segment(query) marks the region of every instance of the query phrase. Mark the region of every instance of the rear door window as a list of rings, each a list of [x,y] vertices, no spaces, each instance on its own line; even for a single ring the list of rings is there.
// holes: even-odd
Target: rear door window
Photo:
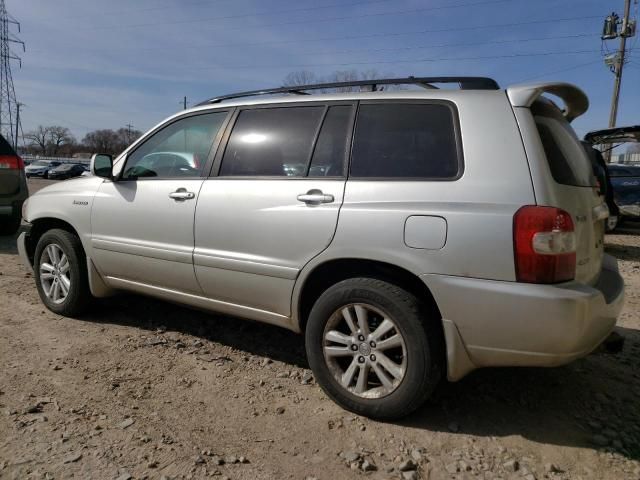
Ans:
[[[552,176],[557,183],[573,186],[586,187],[596,186],[596,181],[590,160],[574,131],[557,107],[550,102],[539,101],[534,103],[531,109]]]
[[[352,106],[331,106],[327,111],[313,154],[308,176],[311,177],[339,177],[343,176],[343,170],[346,153],[347,139],[347,134],[350,129]]]
[[[355,131],[350,174],[354,177],[384,178],[455,179],[461,172],[461,153],[458,146],[453,108],[446,104],[375,103],[377,104],[364,104],[359,107]]]

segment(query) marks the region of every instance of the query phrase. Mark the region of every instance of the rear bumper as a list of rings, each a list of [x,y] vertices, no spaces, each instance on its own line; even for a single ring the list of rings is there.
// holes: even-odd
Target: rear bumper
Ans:
[[[422,277],[434,295],[444,319],[448,346],[454,346],[454,354],[449,353],[449,378],[456,381],[474,368],[494,366],[555,366],[568,363],[593,351],[611,333],[624,302],[624,282],[618,271],[616,259],[606,254],[599,282],[594,287],[573,282],[559,285],[540,285],[432,275]]]
[[[17,215],[21,215],[22,206],[27,197],[28,196],[21,193],[22,194],[12,196],[8,198],[0,198],[0,217],[11,217]]]

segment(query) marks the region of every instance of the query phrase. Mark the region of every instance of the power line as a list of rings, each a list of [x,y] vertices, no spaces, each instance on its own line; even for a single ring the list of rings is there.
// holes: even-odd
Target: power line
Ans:
[[[217,48],[244,47],[253,46],[298,44],[342,40],[357,40],[377,38],[400,37],[433,33],[441,33],[480,30],[495,28],[500,28],[517,27],[529,25],[557,23],[585,20],[600,18],[600,16],[593,15],[591,16],[586,16],[555,18],[518,22],[488,24],[460,27],[449,27],[437,29],[427,29],[410,31],[404,30],[400,32],[387,32],[368,34],[350,35],[327,37],[321,37],[313,39],[283,40],[260,42],[234,43],[217,43],[181,45],[175,47],[181,49],[187,48],[206,48],[210,50]],[[147,47],[136,50],[139,51],[169,50],[172,46],[164,46],[160,47]],[[280,26],[280,24],[268,26]]]
[[[350,3],[336,3],[311,7],[306,7],[286,9],[278,11],[268,11],[245,14],[241,14],[221,17],[214,17],[211,19],[200,19],[196,21],[216,20],[220,19],[224,20],[229,19],[283,14],[302,11],[310,11],[327,8],[356,6],[359,5],[367,5],[392,2],[397,0],[363,0]],[[116,14],[121,15],[140,12],[151,11],[174,8],[178,7],[182,8],[185,6],[181,3],[180,5],[176,5],[156,7],[151,7],[140,9],[135,9],[113,12],[102,12],[111,15]],[[196,2],[192,2],[193,5],[198,4],[211,4],[211,1],[200,1]],[[87,15],[78,17],[78,16],[62,18],[64,19],[83,18],[87,18]],[[111,27],[98,27],[101,28],[113,28]]]
[[[560,73],[581,68],[586,66],[598,64],[600,63],[600,59],[595,61],[592,61],[584,63],[577,64],[572,66],[560,69],[544,72],[546,73],[539,74],[535,76],[525,78],[517,80],[516,83],[519,83],[545,77],[549,75]]]
[[[215,1],[211,0],[200,0],[188,2],[187,0],[182,0],[179,4],[164,5],[153,7],[147,7],[139,9],[131,9],[111,11],[102,10],[100,13],[104,15],[126,15],[134,13],[180,8],[184,8],[185,4],[192,5],[197,5],[202,4],[213,5],[216,3],[227,1],[238,1],[236,0],[219,0]],[[95,18],[95,15],[86,14],[82,15],[76,15],[63,17],[59,20],[68,20],[86,18]]]
[[[459,8],[509,2],[513,0],[484,0],[482,1],[450,5],[426,7],[416,9],[386,12],[362,14],[358,14],[320,19],[303,20],[270,24],[256,25],[252,27],[256,28],[298,24],[330,22],[340,20],[346,20],[356,18],[365,18],[395,15],[401,15],[431,11]],[[246,14],[218,17],[203,18],[184,20],[142,23],[140,24],[120,24],[105,26],[97,26],[85,28],[88,30],[107,29],[111,30],[115,29],[138,28],[152,26],[160,26],[209,22],[217,20],[227,20],[235,18],[242,18],[256,16],[272,15],[275,12],[264,12],[260,14]],[[314,10],[322,7],[310,7],[302,9],[289,9],[277,12],[279,14],[285,14],[294,11]],[[231,28],[225,30],[232,30],[240,28],[245,28],[246,26]],[[339,6],[348,6],[351,4],[343,4]],[[358,5],[364,2],[357,2]]]
[[[373,48],[356,49],[336,51],[324,51],[306,52],[306,55],[332,55],[352,53],[359,53],[363,52],[372,53],[423,49],[468,46],[519,43],[534,41],[538,41],[592,37],[598,37],[598,34],[577,34],[573,35],[562,35],[542,37],[533,37],[520,39],[498,40],[479,42],[449,43],[444,44],[420,45],[386,48]]]
[[[388,64],[398,64],[423,63],[439,61],[469,61],[493,59],[529,57],[560,55],[567,55],[590,54],[599,53],[595,50],[574,50],[572,51],[552,51],[495,55],[476,56],[466,57],[438,57],[411,59],[402,60],[345,62],[305,64],[283,65],[258,65],[254,64],[242,65],[217,65],[213,66],[209,65],[200,67],[190,67],[190,70],[218,70],[222,68],[231,70],[234,69],[257,68],[264,69],[283,69],[331,66],[377,65]]]

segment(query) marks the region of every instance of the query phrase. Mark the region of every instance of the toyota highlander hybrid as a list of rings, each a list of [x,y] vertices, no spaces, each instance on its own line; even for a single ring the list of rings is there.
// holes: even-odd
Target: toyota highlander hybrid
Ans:
[[[562,83],[525,84],[502,89],[491,79],[475,77],[408,78],[289,87],[215,97],[158,124],[117,157],[95,155],[91,175],[43,188],[29,199],[24,213],[27,225],[18,240],[19,253],[32,270],[40,297],[49,310],[68,316],[77,316],[92,299],[125,290],[284,327],[304,334],[309,363],[320,386],[338,404],[359,414],[386,419],[404,416],[422,404],[443,377],[455,382],[480,367],[562,365],[588,354],[608,336],[623,305],[624,287],[615,259],[602,251],[607,210],[586,153],[569,123],[588,109],[587,95],[573,85]],[[407,84],[404,90],[379,91],[390,84]],[[337,88],[367,91],[310,94]]]

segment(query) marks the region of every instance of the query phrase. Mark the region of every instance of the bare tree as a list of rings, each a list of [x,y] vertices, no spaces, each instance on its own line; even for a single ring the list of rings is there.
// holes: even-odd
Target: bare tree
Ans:
[[[30,141],[30,145],[38,149],[41,155],[46,155],[50,132],[51,127],[47,127],[40,125],[34,130],[26,133],[24,136],[25,139]]]
[[[351,82],[360,80],[360,75],[358,71],[353,69],[351,70],[341,70],[333,72],[327,79],[327,81],[332,83],[343,82]],[[348,86],[346,87],[339,87],[335,89],[336,92],[341,93],[357,91],[360,91],[360,87],[354,87]]]
[[[361,80],[372,80],[387,77],[394,77],[393,73],[382,74],[374,69],[360,71],[353,69],[348,70],[337,70],[325,77],[318,77],[313,73],[305,70],[290,72],[285,78],[283,82],[284,86],[292,86],[316,83],[326,83],[353,82]],[[357,92],[362,91],[364,87],[354,86],[346,86],[330,89],[322,89],[321,92],[325,93],[338,92],[336,93]],[[397,85],[385,85],[384,90],[396,90],[403,89],[405,86]]]
[[[83,139],[83,143],[88,150],[93,153],[99,153],[116,154],[122,152],[121,145],[122,145],[117,133],[110,129],[102,129],[90,132],[85,135]]]
[[[54,156],[58,154],[61,147],[65,145],[73,144],[75,141],[75,139],[68,128],[60,126],[52,126],[48,128],[48,145],[50,154]]]
[[[142,132],[139,130],[127,128],[120,128],[115,132],[119,140],[119,145],[118,147],[121,151],[125,149],[141,136]]]
[[[313,84],[318,82],[316,75],[312,72],[304,70],[297,71],[291,72],[284,78],[283,82],[283,86],[293,86]]]

